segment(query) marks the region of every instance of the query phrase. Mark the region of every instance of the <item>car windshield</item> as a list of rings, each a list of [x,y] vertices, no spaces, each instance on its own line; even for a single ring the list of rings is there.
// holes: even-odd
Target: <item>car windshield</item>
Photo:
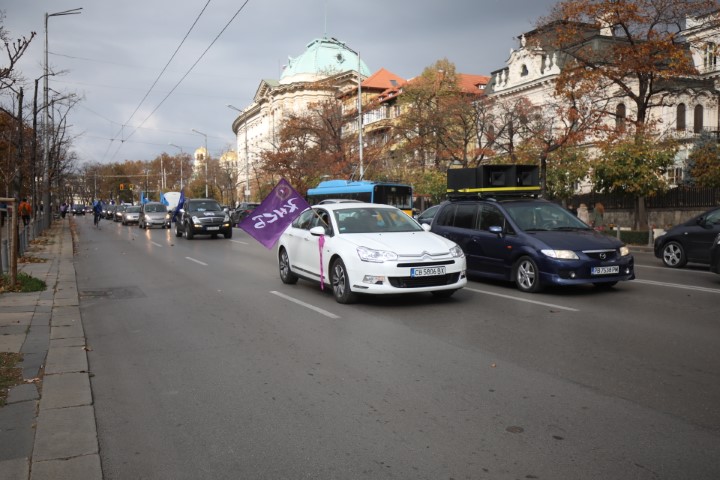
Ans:
[[[193,202],[188,202],[188,211],[192,212],[221,211],[222,210],[219,204],[215,201],[197,201]]]
[[[391,208],[350,208],[346,209],[340,209],[333,212],[341,234],[350,233],[374,233],[397,232],[415,232],[424,230],[417,223],[399,209]]]
[[[159,204],[161,205],[146,205],[145,208],[145,212],[148,213],[163,213],[167,211],[167,209],[165,205]]]
[[[125,212],[130,213],[136,213],[140,212],[141,207],[137,206],[130,206],[125,209]]]
[[[505,207],[511,217],[520,229],[527,231],[558,230],[577,230],[590,229],[590,227],[565,209],[558,205],[551,203],[519,203],[517,204],[506,204]]]

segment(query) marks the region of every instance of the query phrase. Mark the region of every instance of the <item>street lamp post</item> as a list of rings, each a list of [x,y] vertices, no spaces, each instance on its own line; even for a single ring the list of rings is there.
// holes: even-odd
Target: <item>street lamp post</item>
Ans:
[[[45,189],[43,196],[44,223],[46,228],[50,226],[52,217],[51,200],[51,193],[50,164],[49,151],[48,112],[48,21],[50,17],[67,15],[80,14],[81,7],[73,9],[54,13],[45,13],[44,23],[45,31],[45,35],[43,89],[44,104],[43,127],[43,151],[43,164],[44,168],[43,177],[43,184]]]
[[[190,129],[194,132],[203,136],[205,140],[205,156],[204,160],[205,166],[205,198],[209,198],[208,189],[208,159],[209,155],[207,145],[207,135],[195,129]]]
[[[179,146],[169,142],[169,146],[172,146],[179,149],[181,154],[180,163],[180,190],[184,189],[183,188],[183,165],[184,153],[182,147]]]
[[[249,160],[247,138],[247,115],[244,119],[243,127],[245,140],[244,141],[245,173],[245,183],[244,198],[245,202],[250,202],[250,193],[251,195],[249,180]],[[243,114],[243,111],[234,106],[230,104],[226,104],[228,108],[235,110]]]

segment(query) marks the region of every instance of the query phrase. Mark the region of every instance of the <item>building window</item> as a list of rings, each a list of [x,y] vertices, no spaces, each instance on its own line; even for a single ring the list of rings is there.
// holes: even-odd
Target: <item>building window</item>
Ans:
[[[527,66],[524,63],[521,68],[521,76],[527,76],[529,73]]]
[[[704,110],[702,105],[697,105],[694,110],[694,130],[693,128],[694,133],[701,133],[703,129],[703,114]]]
[[[683,167],[672,167],[668,170],[667,175],[668,182],[673,185],[680,185],[683,180]]]
[[[686,107],[684,103],[680,103],[677,107],[676,118],[676,129],[679,131],[686,131]]]
[[[626,112],[626,108],[624,104],[621,103],[616,106],[616,130],[621,131],[625,131]]]
[[[714,70],[717,65],[717,45],[713,42],[708,42],[705,47],[704,64],[705,69],[708,71]]]

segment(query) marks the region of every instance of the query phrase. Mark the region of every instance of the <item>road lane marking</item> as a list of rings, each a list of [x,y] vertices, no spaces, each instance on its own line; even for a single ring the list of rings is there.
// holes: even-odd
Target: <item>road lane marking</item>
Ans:
[[[664,286],[674,288],[684,289],[691,290],[699,291],[709,293],[720,293],[720,289],[717,289],[702,287],[687,285],[671,283],[636,279],[632,282],[651,285]]]
[[[672,269],[668,267],[662,266],[655,266],[639,264],[635,263],[635,267],[649,268],[653,269],[657,269],[669,271],[673,271],[683,273],[692,273],[711,274],[715,274],[708,270],[686,269]]]
[[[162,245],[153,241],[151,241],[151,244],[156,246],[158,247],[162,247]]]
[[[303,302],[299,300],[276,291],[270,291],[270,293],[302,306],[308,308],[317,312],[323,315],[333,319],[339,319],[340,317],[330,312],[310,304]]]
[[[578,309],[563,306],[526,299],[492,292],[465,287],[464,290],[468,290],[473,292],[490,295],[512,300],[540,305],[552,308],[576,312],[581,311]]]
[[[208,266],[208,264],[190,257],[184,257],[187,259],[191,261],[199,264],[204,266]]]
[[[245,242],[236,240],[230,240],[231,242],[240,244],[247,245],[248,243],[249,242]]]

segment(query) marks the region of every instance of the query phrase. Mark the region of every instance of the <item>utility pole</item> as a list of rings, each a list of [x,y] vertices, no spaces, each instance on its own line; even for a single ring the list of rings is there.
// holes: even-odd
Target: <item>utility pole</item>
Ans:
[[[50,137],[48,121],[49,112],[48,111],[48,48],[48,21],[50,17],[79,14],[82,7],[50,14],[45,13],[44,21],[45,31],[44,66],[44,83],[43,88],[44,104],[43,127],[43,165],[44,169],[43,174],[43,188],[44,186],[43,199],[44,223],[46,228],[49,228],[52,220],[51,195],[50,160],[49,154],[50,142]]]

